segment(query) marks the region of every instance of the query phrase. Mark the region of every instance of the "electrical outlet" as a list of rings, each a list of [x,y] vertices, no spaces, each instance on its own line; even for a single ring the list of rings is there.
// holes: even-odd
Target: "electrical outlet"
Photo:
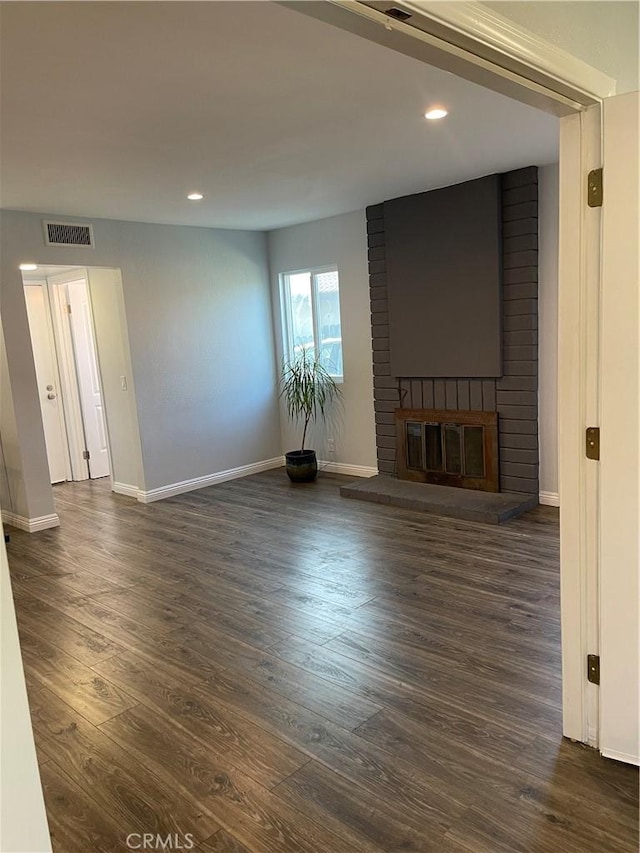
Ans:
[[[334,453],[335,451],[335,443],[333,438],[328,438],[327,441],[327,449],[329,453]]]

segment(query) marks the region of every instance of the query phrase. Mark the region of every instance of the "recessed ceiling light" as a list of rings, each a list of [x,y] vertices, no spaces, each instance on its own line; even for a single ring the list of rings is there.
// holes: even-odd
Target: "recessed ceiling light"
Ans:
[[[37,270],[38,267],[37,264],[31,263],[24,263],[19,265],[19,269],[22,271],[32,271]]]
[[[187,199],[193,201],[198,201],[203,199],[204,197],[202,193],[197,192],[193,192],[193,193],[188,194]]]
[[[428,110],[425,114],[425,118],[429,120],[435,120],[443,118],[449,113],[446,109],[440,107],[436,107]]]

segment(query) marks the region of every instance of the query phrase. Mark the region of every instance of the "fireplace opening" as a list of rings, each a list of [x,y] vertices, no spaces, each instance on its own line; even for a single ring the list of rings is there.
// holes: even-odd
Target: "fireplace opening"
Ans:
[[[398,477],[402,479],[495,492],[499,491],[498,464],[498,415],[494,412],[459,411],[418,409],[398,409],[396,415]]]

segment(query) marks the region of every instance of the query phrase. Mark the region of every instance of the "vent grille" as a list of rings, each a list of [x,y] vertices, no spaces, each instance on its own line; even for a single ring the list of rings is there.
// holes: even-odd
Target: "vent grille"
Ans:
[[[385,14],[398,20],[402,22],[406,21],[412,17],[411,14],[399,8],[395,7],[392,7],[385,10]]]
[[[84,246],[93,247],[94,245],[92,225],[64,222],[44,221],[45,241],[46,245],[53,246]]]

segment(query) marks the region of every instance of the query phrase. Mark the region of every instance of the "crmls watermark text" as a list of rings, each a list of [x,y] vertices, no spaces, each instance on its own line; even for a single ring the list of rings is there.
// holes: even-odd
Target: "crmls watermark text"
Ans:
[[[190,832],[184,835],[170,834],[163,836],[158,834],[148,833],[131,833],[126,838],[127,847],[132,850],[149,850],[162,851],[191,850],[195,846],[193,836]]]

